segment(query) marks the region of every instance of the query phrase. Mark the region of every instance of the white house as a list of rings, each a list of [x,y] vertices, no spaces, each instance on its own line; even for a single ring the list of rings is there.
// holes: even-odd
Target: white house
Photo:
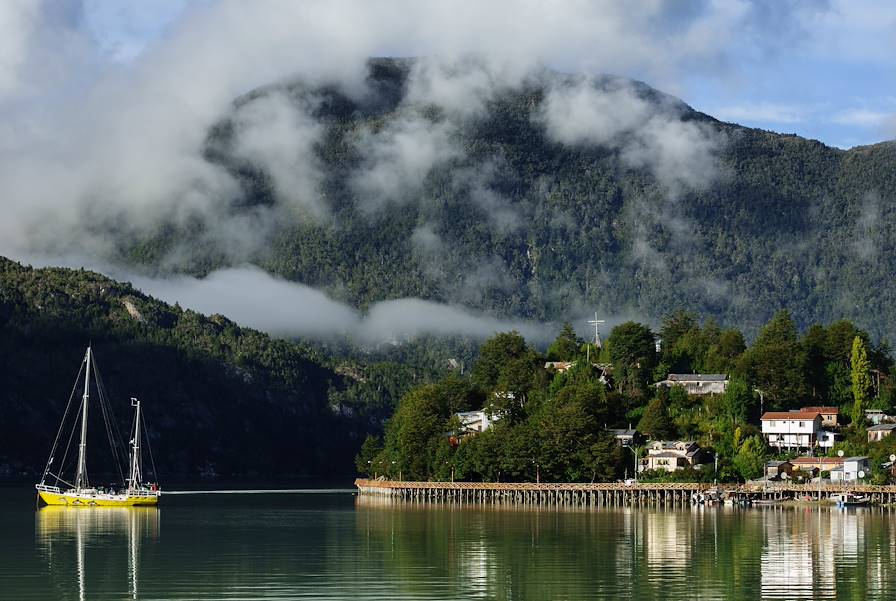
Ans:
[[[815,412],[789,411],[791,412],[766,412],[761,418],[762,432],[770,447],[780,450],[786,449],[797,450],[804,449],[808,450],[814,448],[819,440],[822,420],[821,413]],[[834,444],[831,436],[830,441],[825,437],[825,444]]]
[[[685,388],[688,394],[696,395],[717,394],[723,394],[727,388],[729,380],[726,374],[668,374],[667,379],[656,383],[655,386],[664,386],[668,387],[677,386],[681,386]]]
[[[854,482],[859,480],[859,473],[864,472],[865,477],[871,474],[869,459],[863,455],[858,457],[850,457],[844,458],[842,466],[835,468],[830,471],[830,476],[831,482]]]
[[[817,442],[818,446],[824,449],[831,449],[835,444],[838,438],[839,434],[831,431],[819,430],[817,438]]]
[[[672,472],[690,467],[698,467],[706,461],[706,454],[696,442],[690,441],[653,441],[647,445],[647,456],[640,459],[639,471],[650,470],[663,470]]]
[[[500,416],[490,414],[484,410],[475,411],[461,412],[455,414],[459,419],[464,433],[476,433],[483,432],[489,429],[494,423],[500,419]]]

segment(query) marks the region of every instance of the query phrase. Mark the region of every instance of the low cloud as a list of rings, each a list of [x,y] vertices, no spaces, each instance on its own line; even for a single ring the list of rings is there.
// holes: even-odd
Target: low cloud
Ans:
[[[328,208],[322,201],[318,186],[322,178],[322,170],[315,152],[315,144],[320,141],[324,128],[311,114],[318,102],[313,98],[294,99],[283,93],[273,92],[253,99],[237,108],[233,119],[234,127],[234,156],[264,170],[272,180],[277,197],[286,206],[296,212],[307,214],[318,219],[326,216],[329,212]]]
[[[453,128],[448,121],[434,122],[415,111],[410,111],[379,130],[365,129],[355,145],[362,159],[362,166],[351,182],[362,212],[371,213],[392,202],[407,202],[415,200],[423,185],[425,179],[432,169],[460,155],[452,140]]]
[[[186,277],[163,279],[130,277],[136,287],[153,296],[207,314],[222,314],[241,324],[283,337],[302,337],[326,340],[338,336],[345,336],[357,342],[370,344],[405,340],[421,334],[459,335],[482,339],[501,331],[517,330],[532,342],[542,344],[556,335],[556,326],[522,321],[504,320],[477,313],[460,307],[413,298],[390,300],[373,304],[365,314],[348,305],[332,299],[322,292],[307,286],[278,279],[255,267],[243,267],[216,271],[201,279]]]
[[[854,227],[854,239],[852,245],[853,250],[860,259],[872,261],[876,256],[878,251],[878,240],[880,236],[881,212],[880,208],[881,200],[879,193],[872,191],[863,195]]]
[[[687,189],[704,188],[718,175],[717,155],[724,141],[720,134],[706,123],[681,120],[682,109],[668,100],[658,103],[641,97],[635,89],[626,83],[610,82],[606,84],[583,78],[572,85],[552,88],[547,95],[539,119],[544,123],[548,135],[556,141],[572,145],[593,145],[617,151],[624,164],[631,168],[647,168],[663,187],[674,195]]]

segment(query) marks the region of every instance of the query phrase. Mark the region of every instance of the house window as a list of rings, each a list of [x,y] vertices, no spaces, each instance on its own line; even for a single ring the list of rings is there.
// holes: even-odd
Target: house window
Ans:
[[[805,427],[805,422],[799,422],[799,427],[801,428]]]

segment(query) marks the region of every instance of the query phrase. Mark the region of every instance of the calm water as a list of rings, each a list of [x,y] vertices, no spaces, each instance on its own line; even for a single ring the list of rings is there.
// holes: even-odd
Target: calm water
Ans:
[[[0,489],[0,598],[14,600],[47,599],[533,599],[896,599],[896,511],[876,509],[780,508],[621,509],[589,511],[536,511],[446,507],[394,506],[367,502],[348,493],[255,495],[164,496],[160,509],[34,509],[34,496],[24,489]]]

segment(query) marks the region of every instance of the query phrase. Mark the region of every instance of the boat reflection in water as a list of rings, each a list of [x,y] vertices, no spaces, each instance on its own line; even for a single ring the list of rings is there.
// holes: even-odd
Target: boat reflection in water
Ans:
[[[118,598],[139,599],[140,548],[159,539],[159,509],[152,507],[136,507],[104,508],[48,506],[37,510],[35,529],[37,545],[46,559],[56,598],[85,600],[93,597],[87,582],[102,582],[102,591],[107,592],[111,589],[120,591]]]

